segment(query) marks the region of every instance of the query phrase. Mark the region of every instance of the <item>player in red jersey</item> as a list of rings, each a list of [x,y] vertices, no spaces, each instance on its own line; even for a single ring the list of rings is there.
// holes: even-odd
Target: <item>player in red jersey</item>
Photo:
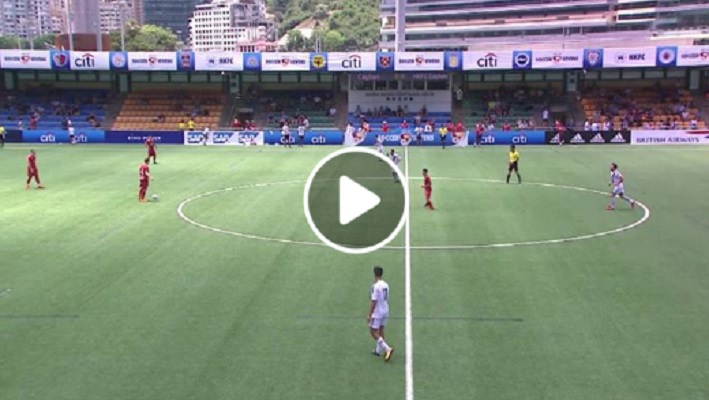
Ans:
[[[151,136],[150,136],[146,139],[145,144],[146,148],[147,146],[148,152],[148,160],[153,159],[153,164],[157,164],[156,157],[156,146],[155,139]]]
[[[424,206],[431,210],[435,210],[434,206],[431,200],[432,188],[432,184],[431,179],[428,173],[428,169],[423,168],[423,176],[424,182],[421,186],[424,190],[424,194],[426,202]]]
[[[150,173],[149,164],[150,158],[146,158],[139,168],[139,202],[147,202],[146,197],[149,184],[151,178]]]
[[[29,190],[30,188],[30,183],[33,177],[37,185],[37,189],[41,189],[45,188],[41,185],[38,170],[36,163],[36,155],[34,150],[30,150],[30,153],[26,156],[27,168],[27,174],[26,189]]]

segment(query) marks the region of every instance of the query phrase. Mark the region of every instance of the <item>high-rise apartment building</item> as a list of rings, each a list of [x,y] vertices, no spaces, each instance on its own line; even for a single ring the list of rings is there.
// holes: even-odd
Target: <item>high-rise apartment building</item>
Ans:
[[[590,41],[598,46],[615,47],[626,45],[657,45],[669,41],[688,43],[707,35],[709,9],[705,0],[475,0],[380,0],[381,39],[380,48],[395,49],[398,41],[406,50],[443,49],[480,49],[517,47],[521,44],[536,47],[586,47]],[[397,16],[402,19],[404,29],[397,32]]]
[[[3,0],[2,4],[0,26],[0,35],[5,36],[17,36],[21,38],[28,39],[53,32],[53,27],[50,0]]]
[[[264,0],[215,0],[211,3],[196,6],[193,17],[190,22],[190,39],[193,51],[238,51],[244,45],[272,40],[275,33],[273,20],[266,14],[266,5]]]
[[[189,21],[197,4],[205,3],[205,0],[143,0],[143,13],[144,23],[158,25],[172,30],[181,40],[185,40],[189,33]]]

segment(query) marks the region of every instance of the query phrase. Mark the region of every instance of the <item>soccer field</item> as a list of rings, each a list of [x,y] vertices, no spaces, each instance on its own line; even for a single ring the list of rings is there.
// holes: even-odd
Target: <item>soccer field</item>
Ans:
[[[411,173],[410,260],[412,336],[405,337],[405,245],[403,232],[386,249],[360,256],[342,254],[319,245],[303,214],[303,184],[311,170],[334,147],[280,148],[160,147],[151,190],[161,201],[142,205],[137,201],[138,167],[145,153],[141,146],[38,146],[38,163],[45,190],[24,190],[25,160],[29,147],[9,146],[0,151],[0,400],[118,399],[123,400],[234,399],[406,399],[408,382],[416,399],[709,399],[709,345],[709,214],[707,210],[709,147],[554,146],[521,148],[520,171],[526,183],[505,185],[507,149],[501,146],[478,149],[409,148],[405,160]],[[391,290],[391,317],[386,340],[397,349],[390,364],[369,354],[374,346],[365,321],[374,264],[383,265]],[[645,206],[633,209],[620,201],[615,212],[606,211],[609,162],[617,162],[625,176],[627,193]],[[432,172],[436,212],[424,210],[419,175],[424,166]],[[405,354],[407,339],[414,353]]]

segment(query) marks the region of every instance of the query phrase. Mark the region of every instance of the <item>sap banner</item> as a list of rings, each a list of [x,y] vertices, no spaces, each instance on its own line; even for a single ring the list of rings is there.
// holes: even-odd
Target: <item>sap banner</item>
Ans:
[[[686,131],[682,130],[676,131],[650,130],[633,130],[631,133],[631,145],[709,145],[709,130]]]
[[[237,146],[260,145],[264,145],[264,133],[256,131],[207,131],[206,145],[225,146]],[[204,137],[205,133],[202,131],[185,131],[183,134],[183,143],[186,145],[204,145]]]
[[[22,142],[41,143],[70,143],[69,132],[66,130],[22,130]],[[77,129],[75,131],[75,143],[103,143],[105,139],[105,131],[101,130]]]

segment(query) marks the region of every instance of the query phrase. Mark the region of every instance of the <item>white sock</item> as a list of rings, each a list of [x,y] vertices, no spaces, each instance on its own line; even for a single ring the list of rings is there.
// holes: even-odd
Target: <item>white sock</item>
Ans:
[[[377,345],[379,349],[385,351],[385,352],[390,350],[390,348],[389,346],[382,337],[380,337],[377,342]]]

